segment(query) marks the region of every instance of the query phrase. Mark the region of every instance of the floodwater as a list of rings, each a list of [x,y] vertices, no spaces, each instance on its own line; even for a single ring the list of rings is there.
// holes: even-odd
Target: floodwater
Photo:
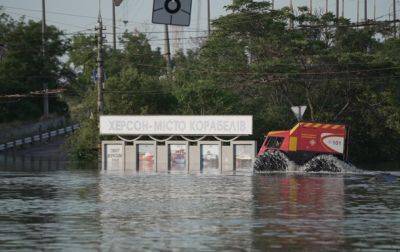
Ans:
[[[41,160],[43,167],[35,160],[28,160],[14,168],[4,167],[0,169],[0,251],[8,250],[125,251],[161,250],[188,251],[198,250],[205,251],[261,251],[278,249],[296,251],[313,251],[360,250],[364,251],[400,250],[400,181],[388,181],[374,178],[380,172],[370,172],[351,174],[265,174],[261,175],[245,174],[170,174],[166,173],[110,174],[94,171],[80,171],[66,168],[56,162]],[[34,164],[33,168],[27,168],[27,164]],[[399,177],[400,172],[390,172]]]

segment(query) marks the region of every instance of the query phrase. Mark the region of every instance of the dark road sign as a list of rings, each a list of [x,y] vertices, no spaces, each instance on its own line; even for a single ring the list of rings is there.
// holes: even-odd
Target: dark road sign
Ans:
[[[158,24],[163,24],[181,26],[190,26],[191,10],[192,0],[154,0],[153,11],[152,22]]]

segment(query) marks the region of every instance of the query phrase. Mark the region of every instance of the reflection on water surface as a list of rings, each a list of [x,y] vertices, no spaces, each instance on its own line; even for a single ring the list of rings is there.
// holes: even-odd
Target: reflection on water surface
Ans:
[[[92,250],[161,250],[165,249],[232,250],[263,250],[275,248],[300,250],[315,250],[384,249],[400,249],[400,202],[400,186],[398,182],[388,183],[371,180],[371,174],[323,175],[275,174],[265,175],[155,174],[140,173],[129,175],[70,170],[46,172],[34,171],[15,172],[3,170],[0,174],[0,250],[9,249],[42,250],[47,249]]]

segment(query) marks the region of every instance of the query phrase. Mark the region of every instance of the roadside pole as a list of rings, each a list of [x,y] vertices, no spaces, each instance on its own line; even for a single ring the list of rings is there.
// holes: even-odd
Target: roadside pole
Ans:
[[[394,32],[394,37],[397,37],[397,25],[396,21],[397,23],[396,17],[397,19],[396,14],[396,10],[397,12],[396,5],[396,0],[393,0],[393,16]]]
[[[294,13],[293,0],[290,0],[289,3],[289,7],[291,11],[292,16]],[[290,22],[289,26],[291,30],[292,29],[294,28],[294,21],[292,17],[290,18]]]
[[[374,0],[373,4],[374,2],[374,21],[376,21],[376,0]]]
[[[111,0],[112,2],[112,22],[113,40],[113,49],[116,50],[117,48],[117,44],[116,27],[116,7],[118,7],[122,4],[123,0]]]
[[[325,14],[327,14],[329,10],[329,5],[328,0],[326,0],[325,3]]]
[[[164,26],[164,46],[165,58],[167,62],[167,69],[168,73],[170,72],[172,67],[171,60],[170,42],[169,35],[169,31],[168,26],[166,23]]]
[[[43,70],[45,69],[46,64],[45,61],[46,41],[46,35],[45,37],[46,29],[46,5],[45,0],[42,0],[42,46],[43,66]],[[42,83],[44,95],[43,96],[43,116],[44,118],[48,118],[49,114],[49,108],[48,89],[48,85],[47,83],[48,79],[44,78],[43,79],[43,85]],[[43,71],[43,75],[44,73],[44,71]]]
[[[101,15],[99,12],[98,23],[98,27],[96,28],[98,32],[98,55],[97,59],[98,67],[97,86],[98,88],[98,97],[97,104],[98,116],[102,115],[104,112],[103,90],[104,88],[104,66],[103,45],[103,29],[104,31]]]
[[[345,2],[346,1],[342,0],[342,14],[341,15],[343,19],[345,15]]]
[[[210,0],[206,0],[208,1],[207,4],[207,12],[208,28],[208,36],[210,36],[211,32],[211,13]]]
[[[115,7],[115,2],[116,1],[112,0],[112,13],[113,29],[113,49],[116,50],[116,17],[115,9],[116,5]]]
[[[339,0],[336,0],[336,19],[339,19]]]

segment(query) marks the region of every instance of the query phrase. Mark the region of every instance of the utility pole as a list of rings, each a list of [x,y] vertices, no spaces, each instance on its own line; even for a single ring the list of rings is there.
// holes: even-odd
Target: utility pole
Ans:
[[[339,19],[339,6],[340,8],[339,4],[339,0],[336,0],[336,19]]]
[[[342,18],[344,18],[345,10],[345,4],[344,0],[342,0],[342,15],[341,13]]]
[[[291,13],[294,14],[293,0],[290,0],[289,4],[290,6]],[[289,26],[291,30],[292,29],[294,28],[293,18],[290,18],[290,22]]]
[[[116,1],[112,0],[112,14],[113,30],[113,49],[116,50],[116,21],[115,2]]]
[[[313,12],[313,0],[309,0],[309,11],[311,15]]]
[[[97,64],[98,62],[97,79],[98,95],[97,104],[98,114],[99,116],[103,114],[104,112],[104,99],[103,95],[104,83],[104,66],[103,45],[103,30],[104,30],[103,26],[102,19],[100,12],[99,11],[98,23],[98,27],[96,28],[98,32],[98,51]]]
[[[325,3],[325,14],[329,13],[328,12],[329,6],[329,0],[326,0]]]
[[[397,37],[397,26],[396,21],[397,23],[396,17],[397,19],[396,14],[396,0],[393,0],[393,15],[394,31],[394,37]]]
[[[169,73],[172,67],[171,62],[171,56],[170,45],[169,34],[168,25],[165,25],[164,28],[165,28],[164,33],[164,46],[165,58],[167,62],[167,70]]]
[[[207,18],[208,22],[208,36],[210,36],[211,32],[211,13],[210,0],[207,0],[207,14],[208,20]]]
[[[364,19],[366,23],[368,20],[368,0],[364,0]]]
[[[275,3],[274,2],[276,1],[272,0],[271,3],[271,7],[273,11],[275,7]]]
[[[356,7],[357,11],[357,24],[359,24],[360,16],[360,0],[357,0],[357,9]]]
[[[116,50],[117,48],[116,43],[117,45],[116,26],[116,7],[119,7],[123,1],[124,0],[111,0],[112,2],[112,14],[113,38],[113,49]]]
[[[373,4],[374,2],[374,21],[376,21],[376,0],[374,0]]]
[[[46,42],[46,35],[45,37],[46,31],[46,5],[45,0],[42,0],[42,46],[43,66],[43,70],[45,70],[45,66],[47,65],[45,62]],[[48,85],[47,83],[48,79],[44,78],[43,79],[43,92],[44,90],[43,99],[43,116],[44,118],[48,118],[49,114],[49,106],[48,89]]]

